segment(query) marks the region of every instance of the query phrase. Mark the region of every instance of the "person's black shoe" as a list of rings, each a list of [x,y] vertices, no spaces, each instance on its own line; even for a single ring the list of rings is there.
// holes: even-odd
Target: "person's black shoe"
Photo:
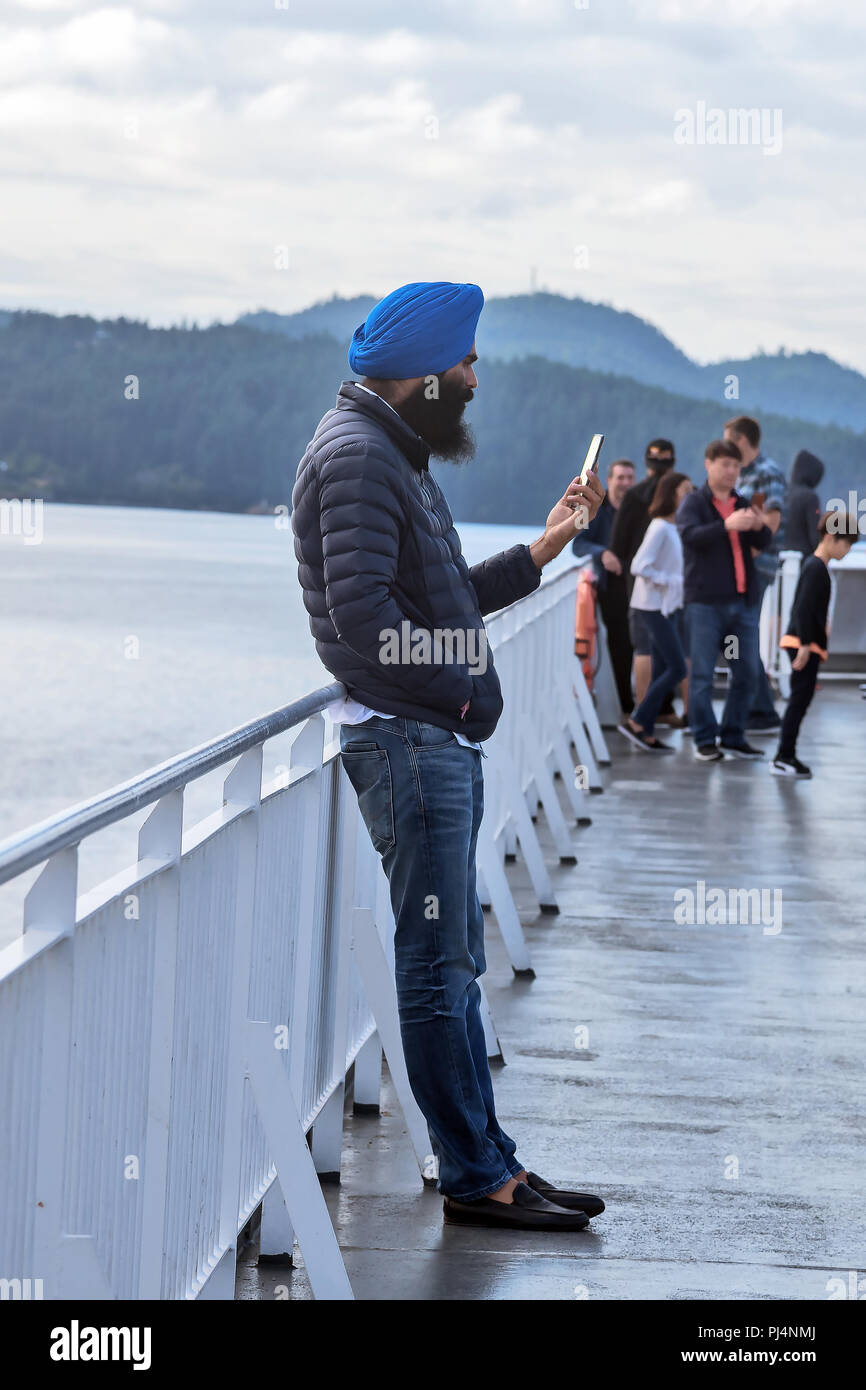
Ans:
[[[705,744],[696,747],[694,750],[694,755],[697,760],[708,762],[716,762],[724,759],[724,755],[715,744]]]
[[[577,1191],[557,1188],[532,1171],[526,1170],[529,1185],[549,1201],[568,1210],[577,1210],[585,1212],[588,1217],[597,1216],[605,1210],[605,1203],[598,1195]]]
[[[644,732],[635,729],[625,720],[623,723],[617,726],[618,730],[635,745],[645,751],[653,753],[671,753],[676,751],[673,747],[662,742],[656,738],[647,736]]]
[[[764,757],[764,751],[749,745],[744,739],[741,743],[728,743],[720,740],[719,747],[724,753],[728,753],[740,758],[754,760],[760,759]]]
[[[581,1230],[587,1226],[590,1218],[583,1210],[567,1210],[556,1205],[521,1180],[513,1190],[513,1201],[509,1204],[486,1197],[466,1203],[445,1195],[443,1203],[444,1223],[449,1224],[517,1229],[560,1231]]]
[[[791,758],[782,758],[776,757],[770,765],[769,770],[773,775],[807,779],[812,777],[811,769],[795,757]]]

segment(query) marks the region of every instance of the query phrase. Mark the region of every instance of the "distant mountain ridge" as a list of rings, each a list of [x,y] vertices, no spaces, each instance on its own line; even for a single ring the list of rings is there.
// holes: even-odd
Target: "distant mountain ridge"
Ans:
[[[545,292],[488,299],[479,325],[478,346],[481,354],[504,361],[534,356],[597,372],[610,373],[685,396],[717,403],[730,414],[769,412],[866,432],[866,376],[820,352],[764,354],[705,365],[696,364],[656,327],[631,313],[602,304]],[[336,297],[288,315],[262,310],[240,316],[239,324],[296,339],[325,332],[347,346],[355,329],[375,302],[374,296]],[[729,379],[736,376],[738,396],[731,397]]]
[[[297,338],[238,325],[157,329],[140,322],[23,312],[12,314],[0,331],[0,471],[3,497],[33,497],[59,501],[264,512],[289,504],[298,464],[321,416],[334,405],[341,381],[350,377],[345,344],[322,332]],[[595,372],[536,356],[516,361],[489,360],[468,418],[477,439],[477,456],[469,466],[434,465],[459,521],[543,523],[548,510],[582,460],[589,437],[600,428],[606,435],[601,469],[618,457],[630,457],[642,473],[645,443],[656,435],[674,440],[679,467],[697,481],[703,478],[704,445],[720,433],[730,407],[660,389],[624,376]],[[787,472],[798,449],[808,448],[827,464],[821,497],[843,497],[866,480],[866,434],[763,412],[765,449]]]

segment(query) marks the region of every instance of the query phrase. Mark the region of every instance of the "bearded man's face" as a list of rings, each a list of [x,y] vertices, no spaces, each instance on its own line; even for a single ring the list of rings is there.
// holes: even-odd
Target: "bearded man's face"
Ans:
[[[458,463],[467,462],[475,456],[476,444],[472,431],[463,418],[466,405],[474,398],[474,392],[466,386],[463,365],[459,365],[440,375],[422,379],[398,407],[399,414],[428,445],[432,456]]]

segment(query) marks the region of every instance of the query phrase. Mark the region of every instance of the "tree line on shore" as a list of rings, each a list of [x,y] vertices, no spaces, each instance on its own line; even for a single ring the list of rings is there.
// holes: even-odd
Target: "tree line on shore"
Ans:
[[[155,329],[141,322],[23,312],[10,314],[0,329],[0,494],[67,502],[263,512],[289,503],[298,463],[321,415],[334,404],[340,381],[351,378],[344,345],[325,333],[294,339],[241,324]],[[475,459],[467,465],[432,464],[457,518],[465,521],[538,524],[578,467],[593,432],[606,434],[603,463],[625,456],[641,467],[646,442],[657,435],[674,440],[679,466],[697,480],[703,476],[703,445],[721,434],[726,417],[749,412],[748,402],[734,401],[717,405],[632,380],[533,356],[520,360],[479,362],[480,386],[467,415],[479,442]],[[825,461],[825,496],[843,496],[866,476],[866,434],[759,412],[766,451],[788,470],[796,451],[806,447]]]

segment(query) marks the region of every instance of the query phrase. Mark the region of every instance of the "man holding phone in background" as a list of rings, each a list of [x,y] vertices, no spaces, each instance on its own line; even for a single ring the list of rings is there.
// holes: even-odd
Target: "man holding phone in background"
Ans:
[[[738,446],[743,462],[736,486],[738,494],[765,512],[772,535],[770,544],[763,551],[753,550],[757,580],[759,613],[767,589],[773,582],[780,563],[781,538],[786,496],[786,482],[783,468],[761,451],[761,427],[753,417],[737,417],[725,423],[724,438]],[[760,661],[747,724],[747,733],[771,733],[781,728],[781,718],[776,711],[771,688],[763,665]]]
[[[759,646],[760,589],[752,552],[765,549],[773,537],[764,512],[751,506],[734,489],[742,463],[739,448],[729,440],[714,440],[705,449],[706,484],[684,498],[675,516],[683,547],[685,616],[691,663],[689,715],[696,759],[707,762],[723,760],[725,753],[752,760],[764,755],[746,742],[745,732],[760,661]],[[720,728],[712,706],[713,677],[717,658],[722,649],[732,656],[730,682]]]

